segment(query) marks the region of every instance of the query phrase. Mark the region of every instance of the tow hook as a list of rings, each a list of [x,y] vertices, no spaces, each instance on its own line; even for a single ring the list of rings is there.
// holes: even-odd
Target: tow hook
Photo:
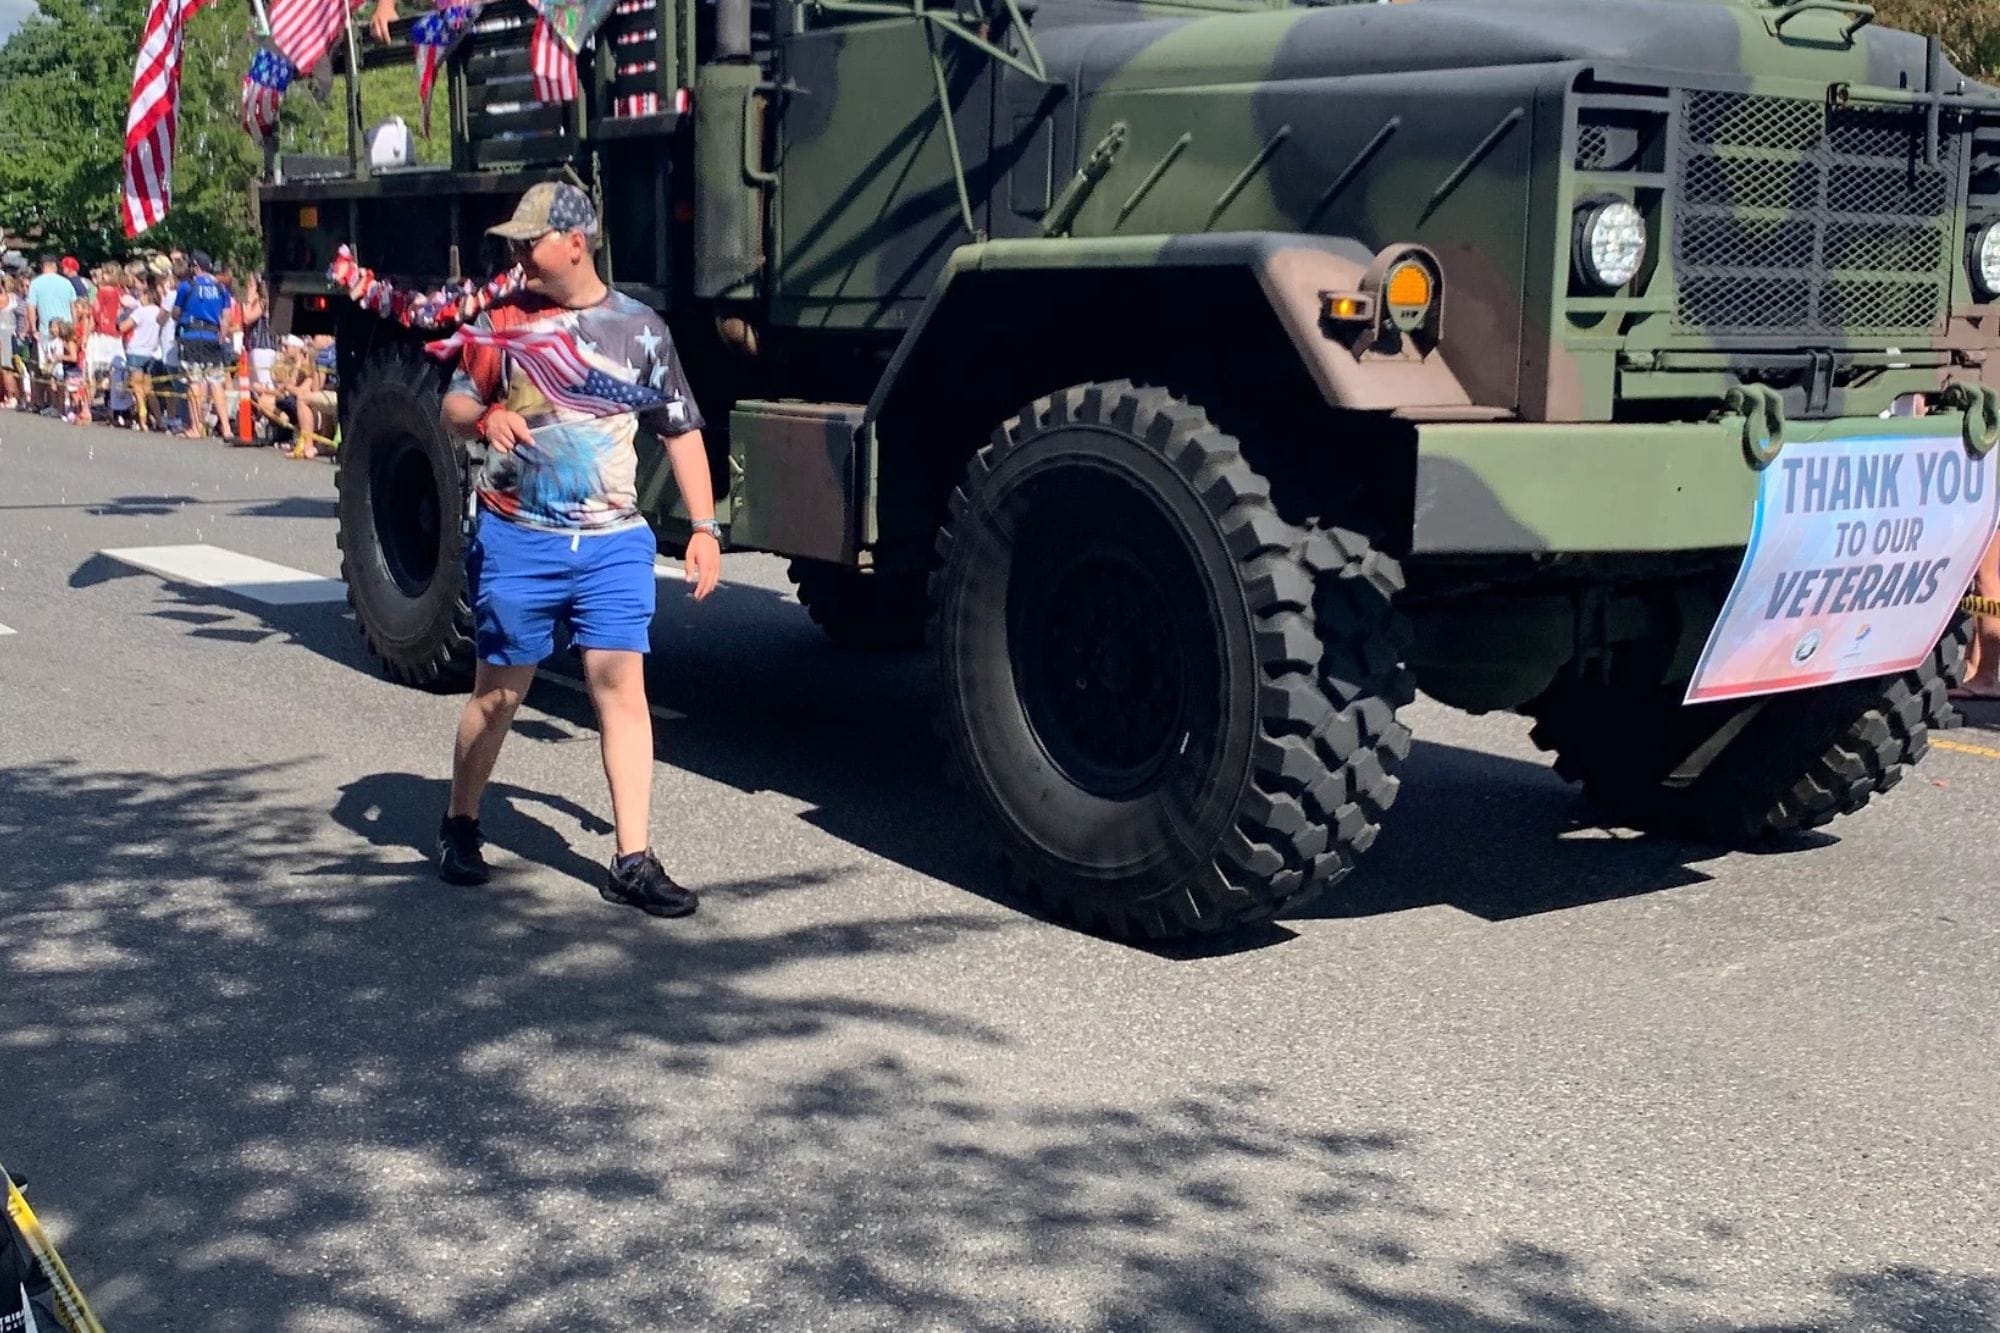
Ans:
[[[1754,469],[1762,470],[1776,460],[1783,447],[1786,421],[1782,395],[1768,385],[1748,384],[1730,390],[1725,400],[1726,411],[1743,417],[1742,444],[1746,457]]]
[[[1938,403],[1947,409],[1963,411],[1962,437],[1969,454],[1975,458],[1982,458],[2000,442],[2000,392],[1991,387],[1953,379],[1938,396]]]

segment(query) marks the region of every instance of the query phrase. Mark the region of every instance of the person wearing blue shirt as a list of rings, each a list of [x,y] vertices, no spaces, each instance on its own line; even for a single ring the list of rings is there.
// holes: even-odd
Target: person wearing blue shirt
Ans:
[[[180,359],[187,380],[190,418],[187,438],[207,438],[207,421],[211,392],[223,436],[228,436],[227,423],[223,421],[223,387],[226,383],[230,350],[223,333],[234,300],[214,275],[210,256],[198,251],[191,256],[193,271],[178,287],[174,304]]]
[[[77,297],[71,282],[59,273],[57,256],[45,253],[40,260],[41,273],[29,285],[27,293],[28,334],[37,352],[37,367],[50,395],[58,393],[62,374],[61,362],[49,350],[57,346],[50,332],[57,323],[68,325],[74,322]]]
[[[31,312],[30,335],[44,338],[49,327],[57,320],[70,321],[74,319],[74,306],[77,299],[75,289],[69,280],[58,272],[58,259],[53,255],[43,255],[40,262],[41,272],[29,285],[27,296]]]

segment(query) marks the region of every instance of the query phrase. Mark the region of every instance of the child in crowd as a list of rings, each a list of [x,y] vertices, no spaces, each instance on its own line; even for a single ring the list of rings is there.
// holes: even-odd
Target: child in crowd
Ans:
[[[120,330],[124,336],[129,386],[133,396],[135,417],[140,430],[151,430],[158,424],[160,414],[155,394],[154,377],[164,373],[162,360],[168,315],[162,305],[161,279],[147,275],[139,283],[133,308],[121,319]]]
[[[0,407],[17,406],[19,402],[20,387],[15,370],[16,309],[22,302],[19,279],[11,274],[0,280]]]
[[[337,423],[337,396],[328,369],[322,363],[316,347],[297,335],[286,335],[273,375],[280,394],[277,403],[278,412],[293,428],[293,443],[288,456],[303,459],[318,458],[331,443],[330,433]]]
[[[53,319],[38,325],[36,352],[36,390],[34,406],[42,415],[59,416],[63,413],[63,369],[64,335],[70,326],[66,320]]]
[[[82,341],[77,335],[75,323],[58,319],[52,323],[55,360],[61,371],[62,420],[72,423],[90,424],[90,387],[85,375],[85,355]]]

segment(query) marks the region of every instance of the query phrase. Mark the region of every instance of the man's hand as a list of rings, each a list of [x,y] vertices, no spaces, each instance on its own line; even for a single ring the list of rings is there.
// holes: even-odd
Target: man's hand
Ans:
[[[516,447],[533,445],[533,437],[523,416],[518,412],[505,408],[495,408],[483,417],[483,437],[486,444],[502,453],[512,453]]]
[[[721,566],[721,550],[718,542],[712,534],[698,530],[690,539],[686,549],[684,565],[686,580],[696,601],[704,600],[714,589],[719,581]]]
[[[386,44],[390,39],[390,27],[398,18],[396,0],[377,0],[369,24],[369,30],[377,42]]]

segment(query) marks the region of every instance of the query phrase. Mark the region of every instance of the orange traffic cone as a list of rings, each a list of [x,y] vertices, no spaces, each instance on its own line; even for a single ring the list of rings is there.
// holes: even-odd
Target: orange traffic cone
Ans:
[[[251,444],[254,429],[251,392],[250,352],[246,344],[239,361],[239,403],[237,417],[237,444],[244,445]]]

